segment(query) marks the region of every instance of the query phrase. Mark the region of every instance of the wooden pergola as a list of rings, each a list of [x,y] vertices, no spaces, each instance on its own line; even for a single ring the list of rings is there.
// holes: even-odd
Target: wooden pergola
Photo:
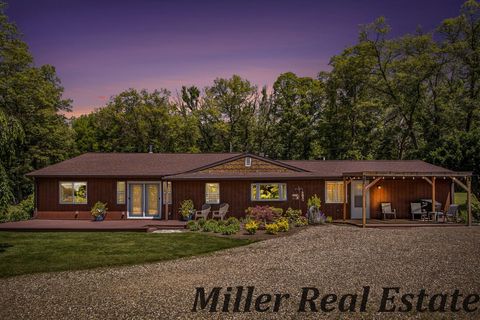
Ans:
[[[367,172],[347,172],[343,174],[344,190],[343,213],[343,220],[347,220],[347,203],[348,185],[354,180],[359,180],[363,181],[362,194],[362,227],[365,227],[367,222],[367,195],[367,191],[374,186],[381,180],[390,178],[394,179],[399,178],[417,177],[423,179],[431,185],[432,189],[432,210],[435,210],[436,198],[436,178],[448,178],[467,192],[467,218],[466,225],[470,227],[472,223],[471,202],[471,184],[472,172],[454,172],[450,171],[444,172],[396,172],[374,171],[369,171]],[[367,184],[367,180],[372,180],[372,181]],[[460,181],[462,178],[465,182]]]

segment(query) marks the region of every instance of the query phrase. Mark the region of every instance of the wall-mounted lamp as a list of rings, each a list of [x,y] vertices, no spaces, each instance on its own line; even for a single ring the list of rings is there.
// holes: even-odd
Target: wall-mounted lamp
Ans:
[[[381,185],[377,185],[377,189],[379,190],[383,188],[382,187]]]

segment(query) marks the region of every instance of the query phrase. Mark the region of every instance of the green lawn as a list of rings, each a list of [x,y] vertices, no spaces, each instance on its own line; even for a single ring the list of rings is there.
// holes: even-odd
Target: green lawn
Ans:
[[[40,272],[85,269],[99,267],[137,264],[174,259],[189,256],[202,254],[228,248],[249,244],[252,240],[235,239],[212,236],[199,233],[177,233],[169,234],[124,232],[15,232],[0,232],[0,277],[7,277],[17,275]]]

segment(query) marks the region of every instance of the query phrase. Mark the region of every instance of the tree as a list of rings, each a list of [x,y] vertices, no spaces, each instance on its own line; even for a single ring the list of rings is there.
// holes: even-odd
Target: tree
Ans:
[[[71,101],[62,99],[63,89],[53,67],[48,65],[35,67],[27,46],[22,40],[15,26],[9,22],[4,12],[6,5],[0,2],[0,127],[1,131],[0,174],[3,203],[19,202],[32,192],[32,182],[24,176],[31,171],[68,158],[74,152],[73,133],[68,126],[64,116],[60,114],[69,110]]]

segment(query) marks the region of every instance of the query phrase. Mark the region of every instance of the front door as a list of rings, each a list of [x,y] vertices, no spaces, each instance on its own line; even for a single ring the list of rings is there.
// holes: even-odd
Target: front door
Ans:
[[[160,183],[147,183],[133,182],[128,184],[128,218],[160,218],[161,214],[160,208],[161,208]]]
[[[351,183],[351,219],[362,219],[362,206],[363,198],[362,194],[363,182],[359,180],[353,180]],[[366,204],[367,202],[366,211],[366,216],[368,220],[370,217],[370,210],[369,191],[367,191],[366,198]],[[369,184],[368,180],[366,183]]]

